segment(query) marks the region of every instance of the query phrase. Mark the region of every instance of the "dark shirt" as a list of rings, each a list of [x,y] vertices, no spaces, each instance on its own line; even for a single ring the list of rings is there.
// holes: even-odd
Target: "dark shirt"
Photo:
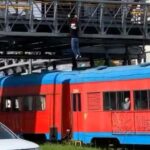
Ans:
[[[70,34],[71,38],[78,38],[78,23],[77,18],[72,18],[70,21]]]
[[[70,29],[71,31],[70,30],[71,38],[78,38],[78,29]]]

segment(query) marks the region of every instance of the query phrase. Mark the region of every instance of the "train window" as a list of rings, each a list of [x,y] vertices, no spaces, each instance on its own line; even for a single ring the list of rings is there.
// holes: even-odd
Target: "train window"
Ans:
[[[21,111],[22,109],[22,101],[23,97],[14,97],[13,104],[13,109],[16,111]]]
[[[81,98],[80,93],[75,93],[77,94],[73,94],[72,97],[72,104],[73,106],[72,105],[73,111],[81,111]]]
[[[150,96],[149,92],[150,94],[150,91],[146,90],[142,90],[144,91],[134,91],[134,102],[135,100],[134,106],[135,110],[148,109],[149,109]]]
[[[123,107],[123,105],[125,98],[128,98],[126,97],[130,98],[130,92],[128,91],[120,91],[116,92],[104,92],[103,95],[103,106],[104,110],[125,110]]]
[[[19,99],[15,98],[14,103],[14,108],[17,110],[19,110]]]
[[[81,111],[81,103],[80,94],[77,94],[77,99],[78,103],[77,101],[78,107],[78,111]]]
[[[34,109],[37,110],[45,110],[46,105],[45,104],[45,96],[35,96],[35,104]]]
[[[76,111],[76,97],[74,93],[72,96],[72,98],[73,110],[74,111]]]
[[[11,98],[10,100],[9,98],[5,100],[5,105],[6,109],[11,109],[12,105],[12,103]]]
[[[121,92],[117,92],[117,110],[126,110],[130,109],[130,101],[129,103],[128,109],[127,106],[124,105],[127,105],[128,102],[125,102],[126,97],[127,98],[130,100],[130,92],[129,91],[119,91]]]
[[[33,96],[25,96],[23,99],[23,104],[22,102],[23,106],[23,110],[26,111],[32,111],[33,109]]]
[[[26,111],[41,110],[45,110],[46,107],[45,96],[21,96],[19,97],[10,97],[12,98],[7,97],[3,97],[2,100],[1,110],[4,111]]]
[[[103,101],[104,106],[104,110],[116,110],[116,92],[105,92],[104,95],[104,103]]]
[[[8,98],[2,98],[2,111],[11,111],[12,107],[12,100],[11,99],[7,97]]]

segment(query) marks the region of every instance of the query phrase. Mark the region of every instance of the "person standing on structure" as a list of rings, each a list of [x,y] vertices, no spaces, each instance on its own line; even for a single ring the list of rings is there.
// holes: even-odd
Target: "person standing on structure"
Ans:
[[[79,44],[78,29],[79,31],[78,26],[78,19],[77,15],[73,15],[75,16],[72,18],[69,17],[71,17],[69,13],[68,15],[69,20],[70,19],[69,22],[70,29],[71,43],[71,48],[73,52],[76,59],[81,58],[80,50],[79,48]]]

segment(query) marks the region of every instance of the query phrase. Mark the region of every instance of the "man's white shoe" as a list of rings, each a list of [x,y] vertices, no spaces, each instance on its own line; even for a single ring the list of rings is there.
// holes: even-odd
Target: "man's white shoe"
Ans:
[[[78,59],[79,57],[78,53],[75,58]]]

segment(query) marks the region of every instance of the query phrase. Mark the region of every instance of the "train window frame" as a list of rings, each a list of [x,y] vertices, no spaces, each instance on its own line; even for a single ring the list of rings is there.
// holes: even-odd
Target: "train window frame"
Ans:
[[[72,111],[74,112],[81,111],[82,110],[81,99],[81,93],[73,93],[71,94],[72,106]]]
[[[33,101],[33,107],[34,111],[44,111],[46,108],[46,97],[43,95],[35,95]],[[38,107],[40,106],[40,108],[38,108],[37,107],[38,102],[37,104],[38,100],[40,100],[40,103],[41,105],[38,105]],[[41,99],[38,99],[39,98]]]
[[[25,97],[29,96],[32,97],[32,109],[31,110],[27,110],[23,109],[23,111],[27,111],[25,112],[30,111],[28,112],[35,111],[45,111],[46,109],[46,95],[25,95],[27,96],[23,96]],[[43,109],[37,109],[36,104],[37,104],[36,100],[37,102],[36,98],[38,97],[42,97],[43,105],[44,103]],[[43,100],[43,98],[44,98],[44,99]],[[42,104],[42,103],[41,102],[41,104]]]
[[[22,111],[22,101],[23,101],[23,97],[19,96],[14,97],[15,102],[14,102],[14,108],[13,109],[14,111]],[[18,104],[16,103],[16,100],[18,100]],[[18,106],[17,106],[18,105]]]
[[[76,106],[77,108],[76,104],[77,106],[76,102],[76,98],[74,94],[72,94],[72,109],[73,111],[77,111],[76,108],[77,110]]]
[[[1,97],[1,107],[0,111],[5,112],[12,111],[10,112],[20,111],[24,112],[25,110],[25,112],[38,111],[42,111],[46,110],[46,95],[25,95],[21,96],[7,96]],[[24,104],[26,98],[30,98],[29,97],[33,100],[30,103],[30,105],[27,109],[23,108],[26,106],[24,106],[25,102]],[[5,107],[6,105],[6,100],[9,99],[10,99],[11,103],[11,107],[9,109]],[[41,104],[40,109],[38,109],[36,105],[37,105],[37,99],[42,101]],[[18,102],[18,106],[16,105],[15,100],[16,100],[20,101]],[[29,103],[27,103],[27,107],[28,105]]]
[[[148,89],[144,89],[140,90],[134,90],[133,92],[134,106],[134,110],[138,111],[143,110],[150,110],[150,90]],[[146,95],[146,100],[143,100],[142,101],[142,96],[143,98],[144,99],[144,95],[145,97]],[[136,94],[135,91],[136,92],[138,92],[137,96]],[[144,94],[144,92],[146,92],[145,95]]]
[[[13,105],[12,98],[9,96],[5,97],[1,97],[1,112],[8,112],[12,111],[13,107]],[[8,102],[8,99],[10,103],[6,103]],[[10,106],[7,105],[10,104]]]
[[[33,101],[34,97],[30,95],[27,95],[23,97],[22,105],[23,109],[23,111],[33,111],[34,110],[33,107]]]
[[[130,109],[124,109],[122,104],[123,104],[126,97],[128,97],[130,100],[130,95],[131,91],[127,90],[123,91],[106,91],[102,92],[103,98],[103,110],[106,111],[121,111],[130,110],[131,107],[128,108]]]

